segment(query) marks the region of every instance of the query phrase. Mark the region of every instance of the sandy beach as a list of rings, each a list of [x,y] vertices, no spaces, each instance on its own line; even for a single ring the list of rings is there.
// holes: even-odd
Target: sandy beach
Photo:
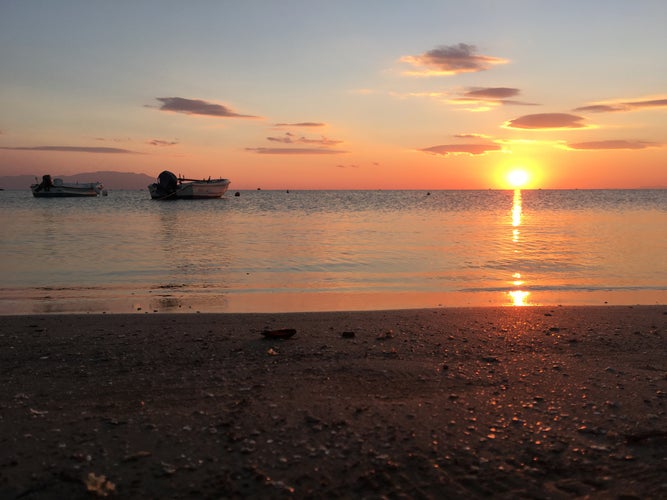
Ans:
[[[364,312],[265,314],[176,314],[3,316],[0,332],[0,450],[0,498],[9,498],[259,498],[666,498],[667,490],[667,306],[466,308]],[[288,339],[266,337],[264,331],[281,333],[285,328],[297,331]]]

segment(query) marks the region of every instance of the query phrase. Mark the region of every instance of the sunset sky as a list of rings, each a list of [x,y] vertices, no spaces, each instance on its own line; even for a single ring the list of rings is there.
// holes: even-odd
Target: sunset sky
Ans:
[[[667,4],[666,0],[606,1],[477,1],[309,0],[178,1],[0,0],[0,175],[55,175],[104,170],[145,173],[153,177],[165,169],[191,177],[228,177],[234,189],[466,189],[511,187],[507,176],[516,169],[525,171],[525,187],[545,188],[667,187]]]

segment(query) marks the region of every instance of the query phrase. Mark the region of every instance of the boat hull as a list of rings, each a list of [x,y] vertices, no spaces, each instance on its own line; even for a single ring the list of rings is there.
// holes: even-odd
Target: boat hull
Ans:
[[[81,197],[96,197],[102,192],[103,188],[101,184],[97,183],[64,183],[59,179],[54,179],[53,183],[46,183],[34,184],[30,186],[34,197],[43,198]]]
[[[187,182],[180,182],[174,191],[165,191],[157,182],[148,186],[152,199],[161,200],[188,199],[211,199],[220,198],[224,195],[228,188],[230,181],[226,179],[215,179],[211,180],[207,180]]]
[[[226,179],[222,181],[202,182],[194,182],[187,184],[183,184],[181,188],[177,192],[177,197],[185,199],[195,199],[218,198],[222,197],[227,190],[229,183]]]

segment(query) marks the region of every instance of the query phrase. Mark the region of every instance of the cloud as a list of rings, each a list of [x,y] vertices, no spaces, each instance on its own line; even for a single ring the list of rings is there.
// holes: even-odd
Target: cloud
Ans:
[[[347,151],[322,148],[276,148],[259,147],[255,148],[246,148],[246,151],[253,152],[258,154],[277,155],[317,155],[338,154],[347,153]]]
[[[161,97],[155,98],[163,104],[158,108],[162,111],[167,111],[187,114],[190,115],[197,115],[219,117],[244,118],[257,118],[257,116],[239,114],[233,111],[226,106],[197,99],[190,99],[179,97]]]
[[[657,99],[641,101],[637,101],[624,103],[632,109],[632,110],[637,109],[649,108],[662,107],[667,107],[667,99],[661,98],[662,99]]]
[[[273,126],[278,127],[323,127],[327,125],[325,123],[317,122],[298,122],[296,123],[277,123]]]
[[[401,99],[405,99],[414,97],[421,98],[431,98],[440,100],[444,99],[449,96],[449,93],[442,91],[435,91],[413,92],[404,92],[388,91],[387,94],[393,97]]]
[[[98,137],[94,137],[93,139],[100,142],[110,142],[119,143],[128,142],[132,142],[132,139],[128,137],[123,138],[121,137],[112,138]]]
[[[31,147],[0,147],[0,149],[7,150],[39,151],[66,152],[96,153],[109,154],[143,154],[137,152],[125,149],[108,147],[87,147],[65,146],[35,146]]]
[[[421,76],[446,75],[452,75],[464,73],[480,72],[488,69],[495,64],[503,64],[508,62],[507,60],[495,57],[477,54],[477,48],[473,45],[462,43],[456,45],[446,46],[442,45],[425,53],[415,56],[411,55],[402,57],[400,61],[411,65],[417,69],[405,73],[407,74]]]
[[[599,104],[595,105],[591,105],[575,108],[574,111],[579,112],[587,112],[602,113],[606,112],[627,111],[622,106],[616,105],[610,105]]]
[[[264,147],[246,148],[246,151],[251,151],[260,154],[287,155],[311,155],[334,154],[346,153],[346,151],[332,149],[332,147],[342,143],[343,141],[328,138],[324,136],[317,138],[311,138],[304,136],[299,136],[289,131],[280,136],[270,136],[266,138],[269,142],[291,145],[297,145],[302,144],[319,146],[314,148],[304,147],[290,147],[280,148]]]
[[[534,106],[538,104],[509,99],[520,94],[520,89],[505,87],[476,87],[463,91],[459,91],[457,96],[451,91],[436,91],[414,92],[401,93],[397,92],[388,92],[388,95],[401,99],[412,98],[428,98],[454,105],[462,105],[466,107],[466,110],[475,112],[484,111],[503,105],[513,105]]]
[[[504,125],[506,128],[523,129],[576,129],[588,127],[581,121],[585,118],[576,115],[561,113],[543,113],[541,114],[535,114],[525,115],[509,121]]]
[[[289,144],[294,143],[293,134],[289,132],[286,132],[284,136],[280,137],[267,137],[267,140],[275,142],[279,142]]]
[[[623,149],[636,150],[659,146],[659,144],[653,142],[634,140],[601,140],[599,141],[595,141],[572,143],[567,144],[567,149],[586,150],[606,150]]]
[[[339,164],[335,165],[335,168],[344,169],[349,169],[347,168],[354,169],[365,168],[364,165],[353,163],[355,164]],[[381,164],[378,162],[371,162],[370,165],[372,167],[379,167]]]
[[[488,136],[483,134],[475,133],[462,133],[458,134],[455,134],[454,137],[457,138],[480,138],[487,139],[490,137]]]
[[[464,154],[469,155],[483,155],[489,152],[502,150],[500,146],[496,144],[449,144],[447,145],[439,145],[418,150],[423,152],[443,156]]]
[[[508,99],[508,98],[516,96],[521,92],[518,88],[498,87],[483,87],[470,89],[463,93],[461,97],[450,99],[449,103],[456,104],[463,104],[468,105],[470,111],[486,111],[496,106],[505,105],[518,105],[533,106],[537,104]]]
[[[323,136],[317,139],[308,138],[303,136],[297,137],[293,134],[289,132],[285,132],[284,136],[278,137],[267,137],[267,140],[277,142],[288,144],[300,143],[309,144],[317,144],[323,146],[333,146],[341,143],[344,141],[329,139]]]
[[[153,140],[148,141],[148,144],[154,146],[158,146],[162,147],[169,146],[177,145],[179,143],[176,141],[166,141],[157,139],[153,139]]]
[[[488,88],[476,88],[472,90],[468,90],[463,96],[469,98],[482,99],[501,100],[518,95],[520,91],[516,88],[498,87],[490,87]]]
[[[574,111],[581,112],[592,112],[596,113],[615,112],[627,112],[655,108],[663,108],[667,107],[667,98],[661,98],[656,98],[628,101],[622,101],[593,104],[576,108]]]

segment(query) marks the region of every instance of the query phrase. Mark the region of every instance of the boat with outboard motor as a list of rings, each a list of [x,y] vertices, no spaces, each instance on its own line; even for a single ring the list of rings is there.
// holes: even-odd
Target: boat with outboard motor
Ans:
[[[52,178],[48,174],[42,176],[42,181],[34,183],[30,187],[34,197],[94,197],[100,194],[107,194],[103,186],[100,182],[80,183],[65,182],[60,178]]]
[[[189,179],[178,176],[169,171],[164,171],[159,174],[156,182],[148,186],[150,194],[152,199],[159,200],[190,199],[205,199],[218,198],[222,197],[227,190],[230,183],[228,179],[223,178],[211,179],[211,178],[199,180],[195,179]]]

